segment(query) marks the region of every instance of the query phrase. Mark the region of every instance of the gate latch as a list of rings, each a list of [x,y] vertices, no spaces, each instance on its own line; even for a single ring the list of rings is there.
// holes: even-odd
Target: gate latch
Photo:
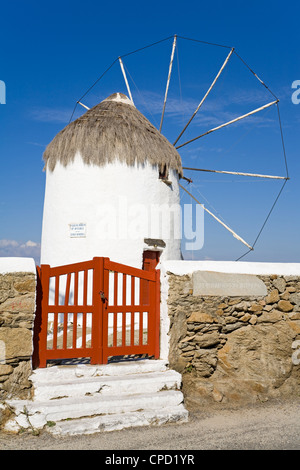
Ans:
[[[105,303],[106,303],[106,307],[107,307],[108,301],[107,297],[106,297],[104,292],[102,291],[99,292],[102,302]]]

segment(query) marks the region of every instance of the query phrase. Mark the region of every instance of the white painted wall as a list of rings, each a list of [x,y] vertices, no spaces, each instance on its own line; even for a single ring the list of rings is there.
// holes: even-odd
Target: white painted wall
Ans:
[[[170,171],[169,179],[173,182],[171,188],[158,178],[158,168],[147,165],[130,167],[117,161],[104,166],[86,165],[78,152],[73,162],[65,167],[58,163],[53,172],[47,171],[44,206],[41,248],[41,263],[57,266],[91,259],[96,256],[104,256],[121,263],[141,268],[143,250],[149,248],[144,243],[144,238],[162,238],[167,243],[162,254],[162,260],[173,259],[177,260],[181,258],[180,241],[181,218],[180,214],[178,177],[175,171]],[[71,238],[69,224],[82,223],[86,224],[86,238]],[[168,230],[169,214],[174,209],[178,209],[175,218],[175,239],[174,229]],[[163,216],[163,228],[158,224],[157,215],[161,209],[167,209]]]
[[[0,274],[3,274],[17,272],[21,272],[36,273],[36,267],[34,259],[30,258],[20,257],[0,257]]]
[[[269,275],[273,274],[282,275],[300,275],[300,263],[279,263],[257,262],[227,261],[183,261],[171,260],[164,263],[164,269],[174,274],[181,275],[190,274],[196,271],[209,271],[227,273],[263,275]]]

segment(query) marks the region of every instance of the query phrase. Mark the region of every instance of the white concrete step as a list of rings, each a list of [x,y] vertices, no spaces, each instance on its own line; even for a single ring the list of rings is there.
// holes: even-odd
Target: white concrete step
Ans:
[[[159,360],[143,359],[143,360],[120,362],[112,363],[101,365],[92,365],[86,364],[54,366],[34,370],[30,378],[31,381],[35,384],[48,383],[59,382],[75,378],[83,378],[105,376],[119,376],[134,374],[157,372],[162,372],[167,370],[167,363],[163,360]]]
[[[188,413],[182,404],[177,406],[154,410],[143,410],[129,413],[125,413],[118,415],[110,415],[87,418],[76,419],[69,421],[61,421],[55,426],[48,429],[52,434],[61,435],[67,435],[90,434],[98,432],[106,432],[120,430],[132,427],[149,426],[157,426],[169,423],[183,423],[188,421]]]
[[[34,429],[41,429],[50,422],[56,422],[64,420],[71,420],[86,417],[105,415],[119,415],[130,412],[136,412],[140,410],[162,410],[170,408],[175,408],[183,402],[183,396],[181,392],[172,390],[153,393],[130,395],[124,395],[111,397],[105,396],[92,396],[86,397],[83,401],[73,398],[65,398],[43,402],[27,401],[15,400],[17,401],[10,401],[10,405],[15,409],[16,416],[15,420],[18,425],[23,428],[27,428],[31,425]]]
[[[54,382],[50,382],[35,383],[34,400],[42,401],[66,397],[83,397],[101,393],[101,395],[119,395],[123,393],[128,394],[137,394],[145,392],[150,393],[158,392],[163,389],[179,389],[181,385],[181,375],[175,371],[171,370],[167,370],[163,372],[156,372],[136,374],[130,374],[122,376],[104,376],[85,378],[87,377],[77,377],[59,382],[55,380]]]

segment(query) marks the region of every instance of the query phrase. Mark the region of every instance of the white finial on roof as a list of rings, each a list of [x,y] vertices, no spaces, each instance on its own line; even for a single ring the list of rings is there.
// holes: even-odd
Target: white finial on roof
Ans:
[[[118,92],[113,94],[104,100],[105,101],[113,101],[120,102],[126,104],[128,104],[134,106],[133,100],[132,102],[125,94],[121,93]]]

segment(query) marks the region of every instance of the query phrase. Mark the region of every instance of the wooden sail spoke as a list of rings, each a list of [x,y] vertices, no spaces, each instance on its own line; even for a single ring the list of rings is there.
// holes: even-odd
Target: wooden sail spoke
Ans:
[[[89,110],[91,109],[79,101],[76,102],[81,105],[83,107],[88,110]]]
[[[279,100],[274,100],[276,101],[271,102],[252,111],[232,120],[227,122],[208,131],[176,147],[176,149],[178,149],[192,142],[219,129],[223,128],[229,125],[239,121],[254,114],[267,108],[279,102]]]
[[[226,58],[223,64],[211,85],[204,96],[188,122],[180,134],[177,138],[173,145],[175,145],[181,137],[193,119],[196,115],[206,99],[221,74],[234,50],[234,48],[232,48],[230,52]]]
[[[130,99],[132,102],[133,104],[133,100],[131,92],[128,81],[126,75],[123,63],[121,57],[119,57],[119,61],[121,69],[124,79],[126,86]]]
[[[248,173],[242,172],[225,171],[221,170],[216,170],[204,169],[187,167],[183,167],[184,170],[200,171],[204,172],[208,172],[224,174],[228,174],[244,176],[255,177],[273,179],[280,179],[284,180],[289,179],[288,177],[271,175],[259,174]]]
[[[208,213],[218,222],[232,234],[236,239],[240,241],[245,245],[251,250],[253,250],[253,247],[250,245],[241,237],[228,226],[223,222],[209,210],[201,203],[185,188],[179,183],[179,186],[188,194]]]
[[[170,62],[169,66],[169,70],[166,87],[164,101],[163,108],[160,125],[159,130],[161,132],[164,116],[166,103],[167,99],[168,92],[171,75],[173,62],[174,58],[175,49],[176,45],[177,38],[176,34],[174,37],[172,49]]]

